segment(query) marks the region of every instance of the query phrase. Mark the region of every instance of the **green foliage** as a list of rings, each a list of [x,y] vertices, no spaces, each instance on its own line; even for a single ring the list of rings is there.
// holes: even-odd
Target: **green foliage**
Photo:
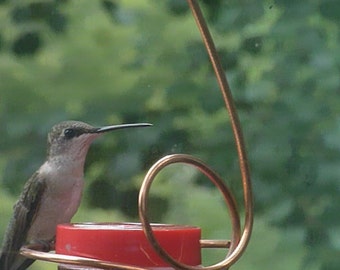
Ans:
[[[126,122],[148,121],[154,124],[152,129],[110,134],[96,141],[89,151],[86,168],[87,183],[82,208],[75,219],[79,221],[99,221],[114,213],[112,219],[136,219],[137,194],[143,176],[152,163],[160,157],[170,153],[190,153],[206,161],[223,176],[242,204],[240,180],[234,143],[228,120],[215,78],[192,17],[185,1],[176,0],[158,1],[149,0],[91,1],[32,1],[25,2],[0,1],[0,160],[1,212],[0,227],[3,232],[11,210],[11,206],[26,180],[37,169],[44,159],[46,134],[51,126],[61,120],[76,119],[98,125]],[[340,87],[340,49],[339,34],[340,8],[336,0],[288,1],[223,1],[201,1],[230,83],[244,130],[253,177],[256,211],[255,230],[249,248],[236,269],[272,269],[274,263],[279,269],[313,269],[330,270],[339,268],[339,165],[340,134],[339,115],[340,101],[336,98]],[[161,175],[150,200],[153,206],[152,219],[160,221],[178,223],[198,223],[210,238],[225,238],[224,224],[228,222],[220,219],[218,194],[204,178],[190,169],[176,167]],[[206,256],[208,264],[217,259],[214,253]],[[38,265],[33,269],[47,269]]]

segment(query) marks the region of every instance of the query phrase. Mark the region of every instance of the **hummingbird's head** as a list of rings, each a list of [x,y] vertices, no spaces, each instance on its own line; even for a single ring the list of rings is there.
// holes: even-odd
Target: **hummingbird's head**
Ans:
[[[144,127],[152,125],[147,123],[127,124],[117,125],[101,127],[94,127],[90,125],[83,122],[75,121],[67,121],[54,125],[48,135],[48,159],[56,158],[60,158],[65,159],[65,162],[80,161],[84,161],[89,147],[94,139],[106,132],[115,130],[120,129],[134,127]]]

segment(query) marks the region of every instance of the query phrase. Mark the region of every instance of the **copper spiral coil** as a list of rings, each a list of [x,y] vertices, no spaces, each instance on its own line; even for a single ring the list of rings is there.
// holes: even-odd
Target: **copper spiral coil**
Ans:
[[[186,269],[190,270],[203,269],[211,270],[226,269],[235,263],[245,251],[251,235],[253,223],[253,200],[249,168],[243,137],[240,124],[228,83],[220,62],[214,43],[199,6],[196,0],[187,0],[200,32],[211,62],[230,118],[239,160],[240,169],[242,181],[245,212],[245,217],[243,230],[241,231],[239,212],[233,196],[220,177],[204,163],[195,157],[183,154],[175,154],[164,157],[155,163],[150,169],[145,177],[140,190],[139,199],[139,214],[145,235],[155,250],[163,259],[169,263],[176,269]],[[157,174],[165,167],[174,163],[183,163],[191,165],[197,168],[210,179],[221,192],[223,196],[230,215],[232,230],[232,235],[231,240],[201,240],[201,247],[230,248],[224,260],[211,266],[191,266],[183,264],[173,259],[159,244],[153,233],[148,217],[148,209],[147,200],[150,188]],[[124,265],[87,258],[50,253],[39,251],[39,246],[28,245],[21,249],[21,254],[30,258],[43,260],[52,262],[86,266],[107,269],[116,269],[141,270],[142,268],[135,266]]]
[[[200,269],[206,269],[210,270],[226,268],[232,264],[237,259],[229,259],[233,252],[237,247],[240,241],[240,221],[236,203],[231,193],[219,176],[200,160],[188,155],[180,154],[173,154],[165,157],[156,162],[150,169],[145,178],[140,190],[139,203],[139,212],[144,231],[149,241],[161,257],[177,269],[189,269],[193,270]],[[152,232],[152,228],[148,220],[147,213],[147,200],[150,188],[157,174],[165,167],[173,163],[183,163],[193,165],[209,178],[221,192],[225,200],[227,208],[228,208],[232,226],[232,240],[230,241],[201,240],[201,247],[229,247],[229,253],[225,260],[214,265],[206,267],[185,265],[173,259],[158,243]]]

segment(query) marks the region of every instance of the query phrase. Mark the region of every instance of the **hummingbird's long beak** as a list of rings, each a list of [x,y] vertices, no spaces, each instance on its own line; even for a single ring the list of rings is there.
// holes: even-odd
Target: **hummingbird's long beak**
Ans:
[[[149,123],[135,123],[133,124],[124,124],[108,126],[98,128],[93,131],[93,133],[102,133],[114,130],[129,128],[140,127],[148,127],[153,125]]]

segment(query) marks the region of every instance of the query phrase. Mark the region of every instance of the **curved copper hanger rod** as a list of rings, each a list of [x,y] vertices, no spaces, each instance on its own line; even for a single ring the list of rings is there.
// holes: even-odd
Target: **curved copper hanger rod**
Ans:
[[[215,46],[199,6],[196,0],[188,0],[188,2],[200,31],[216,75],[223,97],[227,110],[230,116],[231,123],[237,149],[239,159],[239,163],[241,173],[244,192],[244,203],[246,214],[245,225],[251,232],[253,221],[253,199],[250,174],[247,155],[241,127],[235,107],[229,85],[223,69],[220,62]],[[250,241],[248,238],[246,242]]]
[[[140,191],[139,204],[139,215],[147,238],[161,257],[172,265],[179,269],[192,269],[190,270],[203,269],[214,270],[227,268],[236,262],[243,253],[247,246],[251,235],[253,223],[253,201],[251,183],[247,157],[242,131],[228,82],[223,70],[213,41],[203,15],[196,0],[187,0],[200,32],[211,62],[230,118],[238,155],[242,180],[245,211],[245,218],[244,227],[241,237],[240,234],[238,212],[232,195],[226,187],[220,177],[214,173],[211,169],[202,162],[195,158],[188,155],[182,155],[180,154],[168,156],[156,162],[146,175]],[[151,226],[147,216],[147,198],[152,183],[155,177],[161,169],[170,164],[180,162],[190,164],[195,166],[209,178],[220,190],[225,198],[231,219],[233,231],[232,239],[230,242],[229,252],[224,260],[213,265],[205,267],[201,266],[189,266],[178,262],[169,256],[165,250],[158,244],[157,240],[153,234]],[[220,241],[208,240],[203,240],[201,244],[205,247],[210,246],[219,245]]]
[[[199,6],[196,0],[188,0],[188,2],[201,34],[215,72],[225,104],[229,114],[233,131],[239,159],[239,163],[242,180],[245,212],[245,217],[244,230],[237,249],[230,255],[230,258],[236,257],[235,259],[239,257],[245,249],[250,239],[253,225],[253,199],[250,173],[247,155],[240,122],[236,111],[231,92],[228,82],[218,56],[214,43]]]

